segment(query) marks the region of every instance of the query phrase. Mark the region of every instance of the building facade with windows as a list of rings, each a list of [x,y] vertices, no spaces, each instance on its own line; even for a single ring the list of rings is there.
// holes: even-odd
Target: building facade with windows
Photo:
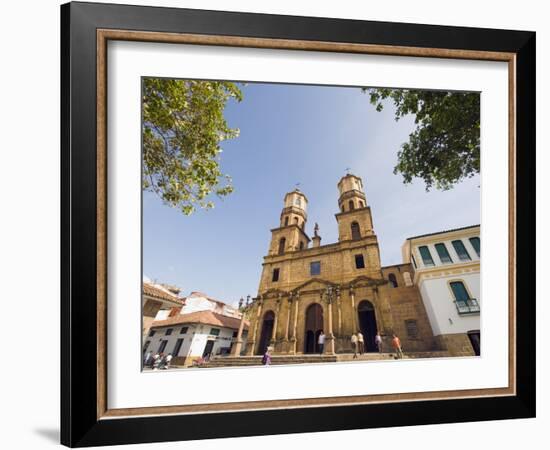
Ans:
[[[201,357],[230,354],[238,333],[241,327],[244,340],[243,350],[246,350],[246,337],[248,329],[248,321],[242,321],[240,317],[231,317],[208,310],[202,310],[184,314],[178,312],[167,317],[155,320],[152,324],[147,335],[144,339],[143,350],[144,355],[149,351],[156,353],[172,354],[173,358],[171,364],[177,366],[188,366]]]
[[[466,227],[408,238],[402,247],[403,259],[411,264],[414,270],[413,282],[419,289],[433,332],[437,346],[454,354],[480,354],[480,225]]]
[[[169,314],[169,312],[175,308],[182,308],[184,305],[184,300],[178,297],[178,291],[174,289],[170,289],[165,286],[147,282],[144,281],[142,285],[142,334],[145,338],[149,332],[150,327],[158,314]]]
[[[348,174],[338,182],[339,198],[335,216],[338,226],[339,242],[322,245],[317,224],[311,238],[305,233],[308,199],[299,189],[286,193],[278,227],[272,229],[268,253],[264,258],[262,272],[257,296],[247,309],[250,326],[247,355],[261,354],[270,346],[275,354],[297,355],[318,352],[318,335],[323,331],[325,335],[325,353],[330,354],[352,352],[351,335],[359,330],[363,334],[367,352],[377,352],[374,339],[379,330],[384,336],[384,346],[388,351],[392,332],[400,337],[406,352],[434,351],[437,347],[427,313],[418,288],[413,281],[414,271],[410,262],[387,267],[381,266],[379,245],[361,178]]]

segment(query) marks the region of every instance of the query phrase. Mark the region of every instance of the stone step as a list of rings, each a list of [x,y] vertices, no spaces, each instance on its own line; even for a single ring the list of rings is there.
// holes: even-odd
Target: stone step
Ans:
[[[307,364],[316,363],[338,362],[349,361],[365,361],[390,360],[394,358],[393,353],[369,353],[358,355],[355,359],[351,353],[349,354],[325,355],[273,355],[271,358],[271,365]],[[262,356],[243,356],[239,357],[231,356],[220,356],[212,358],[209,362],[202,365],[203,368],[214,367],[231,367],[254,366],[262,365]]]

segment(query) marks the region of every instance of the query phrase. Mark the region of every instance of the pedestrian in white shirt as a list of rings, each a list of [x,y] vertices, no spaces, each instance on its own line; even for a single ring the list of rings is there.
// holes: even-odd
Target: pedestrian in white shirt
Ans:
[[[364,352],[364,340],[363,336],[361,332],[359,332],[357,333],[359,352],[361,356]]]
[[[164,369],[168,369],[170,366],[171,361],[173,357],[173,356],[170,352],[166,357],[165,359],[166,363]]]
[[[354,354],[353,359],[357,358],[358,336],[357,338],[357,336],[354,332],[351,337],[351,341],[352,347]]]
[[[319,354],[323,354],[324,350],[325,336],[324,332],[321,329],[321,331],[318,338],[318,342]]]

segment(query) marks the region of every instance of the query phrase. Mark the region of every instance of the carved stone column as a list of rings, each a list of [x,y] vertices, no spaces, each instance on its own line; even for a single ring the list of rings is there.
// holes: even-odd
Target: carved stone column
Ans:
[[[335,355],[335,340],[333,332],[333,311],[332,313],[333,293],[331,288],[327,288],[326,295],[327,304],[328,310],[328,328],[327,333],[325,337],[325,342],[326,354]]]
[[[237,336],[235,344],[232,348],[231,351],[231,355],[234,356],[240,356],[241,351],[243,342],[242,335],[244,327],[245,320],[246,314],[243,310]]]
[[[351,300],[351,303],[353,314],[354,333],[357,333],[359,330],[358,315],[355,304],[355,292],[353,287],[350,287],[349,292]]]
[[[290,353],[295,355],[297,352],[297,324],[299,304],[299,293],[296,293],[294,299],[294,312],[293,321],[292,336],[290,340],[291,344],[290,349]]]
[[[288,299],[287,300],[287,318],[285,328],[284,342],[288,342],[289,338],[290,320],[293,301],[292,295],[289,295]]]
[[[259,296],[257,302],[256,320],[255,321],[251,341],[249,347],[247,344],[247,355],[251,356],[254,355],[255,346],[257,338],[257,336],[261,314],[263,302],[262,296]]]
[[[377,286],[374,286],[373,289],[374,300],[376,305],[379,305],[380,313],[380,317],[381,327],[383,330],[393,332],[393,322],[390,303],[387,298],[380,300],[379,292]]]
[[[336,297],[338,316],[338,336],[341,337],[342,335],[342,315],[341,300],[341,296],[339,287],[337,288],[336,289]]]
[[[278,320],[279,316],[282,297],[280,293],[279,296],[276,301],[276,311],[274,320],[270,345],[274,345],[276,341],[277,336],[277,332]]]

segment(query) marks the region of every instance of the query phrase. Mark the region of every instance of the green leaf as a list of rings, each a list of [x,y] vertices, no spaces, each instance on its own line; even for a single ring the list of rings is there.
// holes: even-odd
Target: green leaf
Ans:
[[[146,191],[154,192],[168,205],[178,208],[185,214],[192,214],[198,207],[208,209],[214,206],[213,201],[203,201],[212,194],[222,197],[232,193],[231,178],[221,173],[219,162],[222,141],[238,137],[240,131],[236,128],[230,128],[225,119],[224,112],[227,102],[231,99],[240,102],[243,98],[242,93],[237,84],[229,82],[146,78],[143,83],[143,135],[143,165],[142,188]]]

